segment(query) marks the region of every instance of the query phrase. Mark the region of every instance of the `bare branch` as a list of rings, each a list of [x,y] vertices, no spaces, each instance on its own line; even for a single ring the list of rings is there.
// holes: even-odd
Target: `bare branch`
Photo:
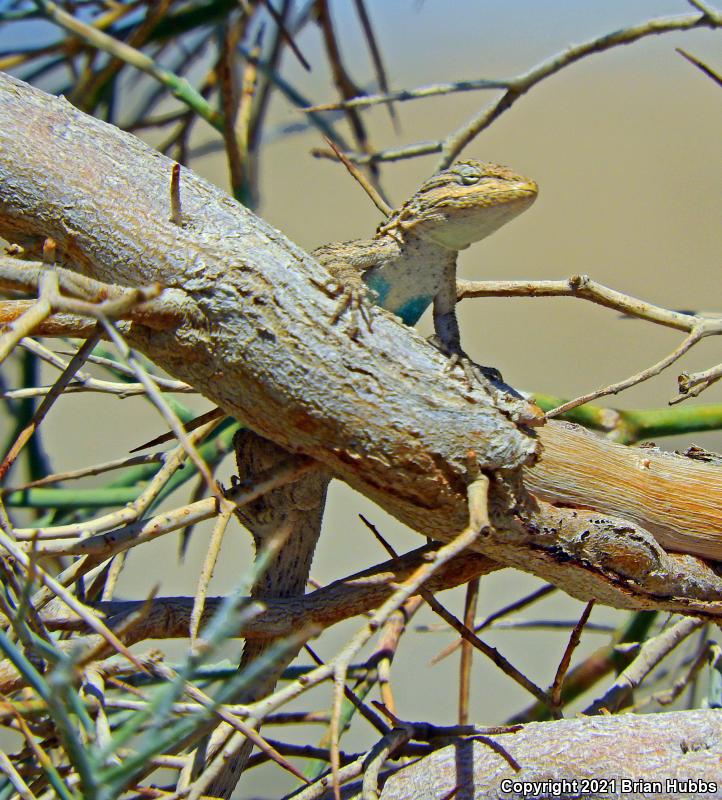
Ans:
[[[524,73],[505,79],[479,79],[429,86],[413,90],[405,90],[379,95],[353,97],[342,102],[308,107],[307,111],[361,108],[381,103],[398,102],[472,90],[504,89],[504,95],[479,112],[466,124],[439,141],[420,143],[373,153],[346,154],[357,163],[392,161],[440,152],[442,156],[435,169],[447,168],[469,143],[538,83],[568,66],[593,54],[600,53],[618,46],[630,44],[648,36],[703,27],[713,28],[722,27],[722,13],[700,3],[698,7],[703,14],[654,19],[599,36],[554,55]],[[313,151],[316,156],[329,157],[328,152]]]

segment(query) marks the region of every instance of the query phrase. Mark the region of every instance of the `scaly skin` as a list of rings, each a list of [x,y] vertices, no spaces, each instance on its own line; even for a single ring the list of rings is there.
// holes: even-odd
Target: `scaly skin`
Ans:
[[[414,325],[432,302],[436,335],[431,341],[450,359],[449,369],[459,362],[468,381],[480,384],[493,394],[497,407],[517,423],[535,426],[543,422],[543,414],[532,404],[520,403],[519,395],[504,383],[496,369],[475,365],[462,350],[456,312],[456,265],[458,252],[489,235],[528,208],[535,200],[539,189],[534,181],[500,165],[468,160],[456,163],[426,181],[414,195],[380,225],[373,239],[327,244],[314,251],[314,255],[333,275],[340,304],[333,321],[338,320],[347,309],[351,310],[350,337],[360,335],[357,317],[361,315],[370,329],[372,312],[365,303],[367,299],[399,316],[405,324]]]
[[[416,193],[380,225],[373,239],[328,244],[315,250],[314,254],[344,287],[359,288],[361,279],[372,291],[376,303],[397,315],[408,325],[414,325],[443,286],[450,272],[455,270],[457,253],[489,235],[529,207],[537,197],[538,187],[534,181],[499,165],[470,160],[459,162],[424,182]]]

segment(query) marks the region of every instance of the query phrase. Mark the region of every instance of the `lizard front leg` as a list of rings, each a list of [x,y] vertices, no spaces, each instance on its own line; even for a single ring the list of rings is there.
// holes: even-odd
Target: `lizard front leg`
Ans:
[[[348,313],[351,321],[348,333],[353,340],[360,334],[359,316],[368,330],[372,330],[368,288],[363,281],[363,275],[368,267],[367,263],[355,264],[362,249],[354,242],[330,244],[320,247],[313,251],[313,255],[332,274],[332,280],[318,284],[320,288],[332,297],[338,298],[338,303],[330,324],[334,324]]]
[[[489,381],[501,382],[503,380],[500,372],[496,368],[478,365],[470,359],[461,346],[460,333],[456,311],[457,296],[456,291],[456,260],[446,263],[439,287],[433,301],[433,315],[435,334],[431,339],[432,343],[443,353],[449,357],[448,371],[458,364],[463,368],[468,381],[472,384],[477,383],[485,384]]]
[[[544,423],[544,414],[533,401],[529,401],[511,387],[504,383],[501,373],[495,368],[478,365],[469,358],[461,346],[460,331],[456,314],[456,263],[451,261],[446,264],[441,282],[433,303],[433,313],[435,333],[429,341],[448,357],[447,371],[457,365],[461,366],[470,385],[479,385],[493,397],[496,406],[511,419],[520,424],[533,427]]]

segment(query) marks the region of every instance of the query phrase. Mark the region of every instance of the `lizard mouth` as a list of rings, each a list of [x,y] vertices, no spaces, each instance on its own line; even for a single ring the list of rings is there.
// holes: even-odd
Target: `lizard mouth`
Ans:
[[[479,186],[478,191],[470,192],[467,187],[458,187],[458,191],[448,191],[431,205],[438,206],[448,205],[454,207],[477,207],[481,208],[513,201],[517,199],[535,198],[538,194],[538,185],[531,179],[523,178],[515,181],[505,180],[488,180]]]
[[[469,198],[449,197],[434,206],[434,223],[426,232],[426,237],[447,248],[454,250],[465,249],[475,242],[484,239],[527,209],[536,199],[538,191],[535,183],[530,181],[523,184],[511,185],[507,184],[494,193],[488,192],[476,202],[469,202]]]

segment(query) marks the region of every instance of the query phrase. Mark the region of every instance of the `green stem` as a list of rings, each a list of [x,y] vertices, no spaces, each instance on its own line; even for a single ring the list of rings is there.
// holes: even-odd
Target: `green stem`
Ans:
[[[722,429],[722,404],[679,406],[672,408],[633,409],[627,410],[607,408],[590,404],[585,404],[559,416],[558,419],[574,422],[588,428],[606,433],[610,439],[625,444],[629,444],[654,438]],[[534,395],[535,402],[546,412],[566,402],[564,398],[540,393]]]
[[[54,22],[95,48],[101,50],[150,75],[168,88],[173,95],[222,133],[223,129],[222,117],[193,87],[186,79],[178,76],[162,66],[142,52],[89,25],[84,23],[49,0],[35,0],[37,6]]]
[[[121,479],[107,486],[93,489],[37,488],[17,491],[8,494],[2,499],[7,507],[86,509],[120,506],[135,501],[143,488],[140,484],[153,476],[160,467],[157,463],[130,468]],[[198,449],[205,462],[212,466],[223,458],[232,448],[232,439],[238,427],[236,423],[228,421],[214,438]],[[163,488],[156,499],[154,505],[181,485],[194,477],[198,473],[191,463],[186,463],[174,475]]]

